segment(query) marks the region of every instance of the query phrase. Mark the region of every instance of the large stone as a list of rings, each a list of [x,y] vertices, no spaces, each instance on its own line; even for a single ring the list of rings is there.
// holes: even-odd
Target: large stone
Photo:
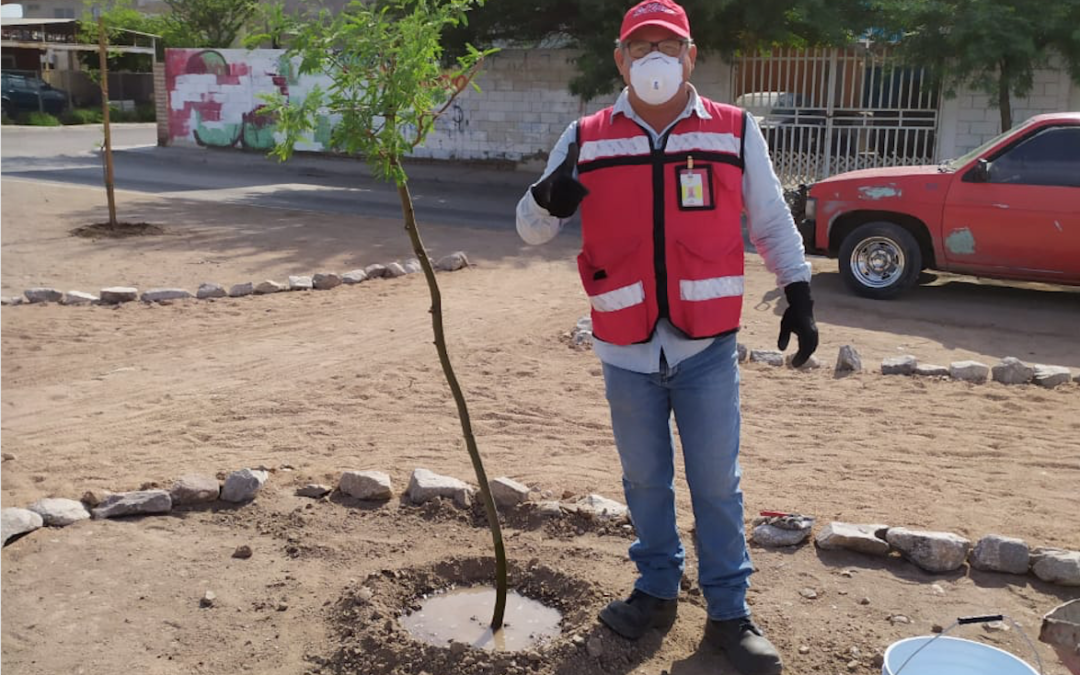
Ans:
[[[403,276],[407,274],[404,266],[397,262],[391,262],[385,266],[385,271],[383,276],[387,278],[395,278]]]
[[[1034,374],[1034,369],[1015,357],[1006,357],[992,368],[992,379],[996,382],[1008,385],[1026,384],[1032,381]]]
[[[972,551],[968,561],[972,567],[982,570],[1015,574],[1027,574],[1030,563],[1030,554],[1028,545],[1023,540],[992,534],[980,539]]]
[[[40,515],[45,525],[57,527],[63,527],[79,521],[89,519],[90,515],[85,506],[79,501],[61,498],[44,498],[29,506],[28,509]]]
[[[911,355],[905,355],[896,357],[889,357],[882,360],[881,367],[881,373],[884,375],[914,375],[918,363],[916,357]]]
[[[377,278],[382,278],[386,276],[386,266],[381,264],[376,263],[367,266],[364,270],[366,277],[370,279]]]
[[[236,503],[248,501],[254,498],[268,478],[268,472],[261,470],[256,470],[245,468],[231,473],[227,476],[219,498],[224,501]]]
[[[378,471],[344,471],[339,480],[339,489],[343,494],[362,500],[389,500],[392,495],[391,479],[386,473]]]
[[[312,277],[300,275],[290,275],[288,278],[288,287],[290,291],[307,290],[311,290],[314,288]]]
[[[423,468],[416,468],[412,474],[407,491],[407,495],[412,502],[418,504],[426,502],[438,497],[450,498],[457,504],[464,507],[469,505],[474,488],[459,479],[440,475]]]
[[[749,350],[745,345],[741,343],[737,343],[736,346],[737,359],[739,363],[745,363],[749,356]]]
[[[1080,551],[1074,551],[1044,547],[1034,549],[1031,553],[1032,571],[1038,578],[1050,583],[1066,586],[1080,586]]]
[[[976,361],[966,360],[951,363],[949,367],[949,375],[954,379],[969,382],[976,384],[982,384],[986,382],[990,372],[990,368],[986,365]]]
[[[1058,366],[1038,365],[1034,365],[1034,383],[1045,388],[1053,388],[1069,382],[1071,378],[1071,371],[1067,368]]]
[[[142,293],[141,298],[143,302],[158,302],[176,300],[191,298],[192,296],[187,290],[176,288],[153,288]]]
[[[827,550],[844,549],[870,555],[885,556],[890,552],[890,545],[875,534],[882,530],[889,530],[887,526],[879,524],[854,524],[835,521],[830,523],[817,534],[815,542],[818,547]]]
[[[250,282],[245,282],[231,286],[228,293],[229,297],[242,297],[252,295],[254,292],[254,285]]]
[[[363,269],[348,271],[342,275],[342,282],[347,285],[351,285],[361,283],[369,278],[367,274]]]
[[[928,377],[949,377],[951,373],[950,368],[943,366],[932,364],[924,364],[920,363],[916,366],[914,374],[917,376]]]
[[[436,262],[434,266],[436,270],[449,272],[456,271],[468,266],[469,264],[466,254],[462,251],[457,251],[441,258]]]
[[[419,260],[415,258],[411,258],[404,263],[403,266],[407,274],[413,274],[420,273],[424,270]]]
[[[629,518],[629,512],[627,506],[617,501],[609,499],[597,494],[589,494],[576,503],[576,507],[579,513],[591,515],[602,520],[623,520]]]
[[[887,542],[899,551],[910,561],[926,571],[940,573],[955,570],[962,566],[971,547],[971,541],[953,533],[915,530],[900,527],[889,529],[886,535]]]
[[[584,316],[579,319],[571,333],[571,341],[575,346],[584,347],[591,347],[593,343],[594,339],[592,331],[592,320],[590,316]]]
[[[838,354],[835,370],[836,373],[854,372],[858,372],[862,371],[862,364],[860,355],[856,348],[850,345],[845,345],[840,347]]]
[[[489,481],[489,487],[494,501],[496,505],[504,507],[512,507],[524,502],[528,499],[529,491],[528,487],[507,477],[500,477],[493,480]]]
[[[802,365],[797,367],[798,370],[804,371],[821,369],[824,364],[818,359],[816,355],[810,355]],[[794,368],[793,361],[797,354],[785,355],[785,364],[790,367]]]
[[[39,514],[27,509],[17,508],[4,508],[0,514],[0,536],[2,536],[2,545],[6,545],[10,539],[16,536],[33,531],[43,526],[43,519]]]
[[[1043,617],[1039,637],[1040,641],[1053,646],[1061,660],[1072,673],[1080,673],[1080,599],[1074,599],[1056,607]]]
[[[771,350],[751,350],[749,358],[750,362],[756,362],[765,363],[771,366],[778,367],[783,366],[785,362],[784,356],[782,352]]]
[[[778,517],[762,519],[755,525],[751,533],[751,539],[757,544],[767,547],[780,547],[800,545],[810,536],[813,520],[809,518],[794,516],[790,517]]]
[[[329,290],[341,285],[342,281],[341,277],[335,273],[318,273],[313,276],[313,285],[316,290]]]
[[[266,294],[271,294],[280,292],[286,289],[284,285],[272,280],[264,280],[256,285],[254,288],[254,293],[259,295]]]
[[[0,305],[5,306],[15,306],[23,304],[25,302],[25,298],[21,296],[2,296],[0,299]]]
[[[329,494],[332,490],[329,486],[318,484],[308,484],[301,488],[297,489],[295,494],[298,496],[319,499]]]
[[[36,287],[27,289],[23,292],[26,298],[30,303],[58,302],[62,299],[63,293],[53,288],[45,287]]]
[[[205,299],[226,297],[227,293],[223,286],[219,284],[210,282],[203,282],[198,288],[196,294],[196,299]]]
[[[133,287],[110,287],[101,289],[99,297],[102,304],[119,304],[134,301],[138,299],[138,290]]]
[[[164,490],[144,490],[112,494],[105,498],[98,507],[93,509],[92,516],[97,519],[136,515],[166,513],[172,510],[172,502],[169,493]]]
[[[68,306],[91,304],[99,301],[98,296],[85,292],[72,290],[64,293],[60,301],[60,304]]]
[[[170,495],[174,505],[186,505],[212,502],[218,499],[220,490],[219,482],[215,477],[196,474],[187,474],[177,479],[170,490]]]

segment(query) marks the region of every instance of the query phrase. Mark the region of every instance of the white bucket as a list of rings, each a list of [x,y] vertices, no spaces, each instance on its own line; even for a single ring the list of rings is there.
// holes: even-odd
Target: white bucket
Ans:
[[[889,646],[885,652],[882,675],[1039,675],[1038,671],[1025,662],[1010,653],[989,645],[964,639],[944,636],[921,636],[901,640]],[[930,640],[936,641],[923,649],[905,665],[905,661]]]

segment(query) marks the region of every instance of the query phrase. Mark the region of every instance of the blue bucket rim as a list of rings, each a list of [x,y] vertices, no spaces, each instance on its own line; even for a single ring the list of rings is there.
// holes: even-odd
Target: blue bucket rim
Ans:
[[[1039,671],[1022,659],[1009,651],[978,641],[955,637],[947,636],[924,635],[905,638],[890,644],[884,654],[882,669],[883,673],[887,672],[892,673],[891,665],[899,666],[901,664],[890,664],[890,655],[897,646],[917,640],[932,640],[936,637],[938,641],[946,641],[970,643],[978,646],[1007,656],[1028,669],[1032,675],[1040,675]]]

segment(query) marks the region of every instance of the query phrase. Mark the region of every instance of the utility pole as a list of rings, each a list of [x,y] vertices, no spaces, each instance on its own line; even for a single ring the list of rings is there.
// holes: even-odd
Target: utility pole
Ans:
[[[114,191],[114,180],[113,161],[111,145],[110,118],[108,83],[107,51],[105,25],[103,17],[99,13],[98,20],[99,42],[99,53],[102,101],[104,136],[105,170],[105,184],[107,195],[109,214],[109,225],[117,227],[116,209]]]

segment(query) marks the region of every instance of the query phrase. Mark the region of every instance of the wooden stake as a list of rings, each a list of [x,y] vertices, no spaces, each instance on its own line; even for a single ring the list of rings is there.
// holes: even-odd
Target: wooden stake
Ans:
[[[99,53],[103,117],[105,161],[105,183],[108,204],[110,225],[115,227],[117,223],[114,190],[114,177],[113,162],[111,146],[110,119],[106,36],[103,18],[99,16],[98,20],[99,40]]]

